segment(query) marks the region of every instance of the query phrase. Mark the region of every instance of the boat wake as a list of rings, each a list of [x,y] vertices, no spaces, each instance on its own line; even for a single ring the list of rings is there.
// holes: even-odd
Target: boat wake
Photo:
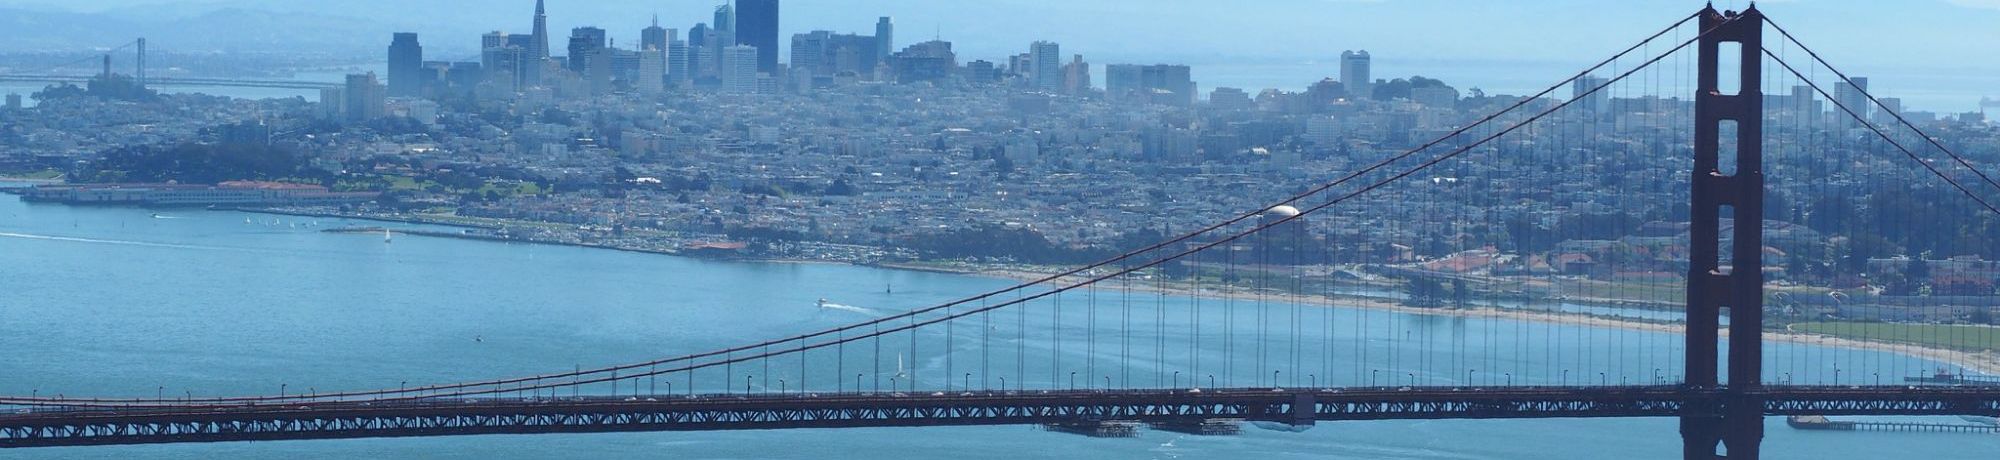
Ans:
[[[824,309],[844,311],[863,314],[873,316],[882,316],[881,312],[874,309],[863,307],[839,304],[829,302],[820,304],[820,307]]]
[[[111,240],[84,238],[57,236],[0,232],[0,237],[35,240],[69,242],[93,244],[123,245],[130,246],[183,249],[219,250],[223,248],[135,241],[121,240]]]

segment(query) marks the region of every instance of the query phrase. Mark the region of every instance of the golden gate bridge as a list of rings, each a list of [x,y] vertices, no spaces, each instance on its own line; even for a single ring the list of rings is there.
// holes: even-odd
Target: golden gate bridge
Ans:
[[[1687,459],[1758,458],[1767,416],[2000,415],[2000,388],[1936,369],[1911,343],[1853,340],[1849,347],[1822,346],[1842,331],[1814,320],[1864,314],[1846,292],[1802,282],[1772,283],[1774,249],[1799,230],[1766,224],[1769,180],[1807,180],[1766,171],[1794,172],[1817,152],[1852,145],[1874,156],[1853,165],[1913,160],[1888,174],[1916,174],[1998,216],[1988,197],[2000,184],[1864,90],[1793,36],[1754,7],[1739,13],[1706,8],[1533,95],[1497,104],[1493,112],[1298,194],[1132,251],[993,291],[840,327],[623,365],[478,381],[333,392],[282,387],[276,395],[221,397],[76,397],[44,393],[1,398],[0,447],[22,447],[503,434],[1036,424],[1085,433],[1137,423],[1180,432],[1239,420],[1298,426],[1353,420],[1678,417]],[[1504,238],[1478,235],[1504,226],[1498,213],[1440,205],[1429,197],[1501,207],[1509,201],[1554,201],[1563,193],[1602,201],[1670,197],[1687,223],[1656,239],[1656,261],[1593,260],[1585,248],[1549,257],[1506,256],[1473,239],[1515,240],[1520,248],[1571,244],[1539,240],[1533,222]],[[1601,190],[1564,190],[1562,161],[1593,168],[1675,161],[1675,175],[1649,169],[1630,174],[1670,185],[1601,180]],[[1354,292],[1379,288],[1351,270],[1362,259],[1394,259],[1392,274],[1412,278],[1408,291],[1367,297]],[[1566,316],[1561,310],[1586,299],[1685,317],[1665,319],[1615,311]],[[1479,178],[1481,168],[1551,168],[1516,184]],[[1649,145],[1621,140],[1619,133],[1682,134],[1691,145]],[[1411,245],[1376,246],[1341,241],[1363,232],[1409,238]],[[1442,319],[1466,331],[1463,338],[1439,339],[1421,322]],[[1991,338],[1990,329],[1938,328],[1935,339]],[[1763,87],[1796,82],[1793,99],[1772,98]],[[1805,265],[1790,277],[1850,267]],[[1827,272],[1810,277],[1836,284],[1853,276]],[[1816,182],[1787,188],[1837,193]],[[1344,308],[1398,297],[1402,304]],[[1568,101],[1550,97],[1565,86],[1575,88]],[[1870,122],[1871,105],[1893,120]],[[1676,277],[1658,275],[1660,265],[1683,270]],[[1655,114],[1689,114],[1687,125]],[[1620,262],[1652,271],[1605,269]],[[1823,98],[1832,108],[1800,108]]]

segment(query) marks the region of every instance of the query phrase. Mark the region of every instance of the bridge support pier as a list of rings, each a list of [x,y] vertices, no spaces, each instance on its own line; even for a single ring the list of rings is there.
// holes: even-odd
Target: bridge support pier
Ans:
[[[1721,390],[1699,410],[1682,416],[1681,424],[1686,460],[1758,459],[1763,432],[1763,401],[1753,393],[1761,386],[1763,276],[1762,271],[1762,221],[1765,180],[1762,169],[1762,143],[1761,40],[1765,17],[1753,6],[1743,12],[1719,12],[1709,6],[1700,13],[1699,26],[1706,34],[1699,38],[1698,88],[1695,96],[1694,165],[1692,177],[1690,271],[1687,280],[1687,387],[1691,390]],[[1721,218],[1724,208],[1731,209],[1734,224],[1728,266],[1722,264]],[[1729,313],[1731,339],[1726,357],[1727,385],[1720,381],[1723,363],[1719,330],[1725,308]],[[1725,121],[1734,124],[1734,168],[1724,168],[1721,155]],[[1721,75],[1722,59],[1737,59],[1740,75]],[[1735,95],[1722,92],[1722,78],[1739,78]],[[1729,56],[1722,55],[1724,42],[1738,45]]]

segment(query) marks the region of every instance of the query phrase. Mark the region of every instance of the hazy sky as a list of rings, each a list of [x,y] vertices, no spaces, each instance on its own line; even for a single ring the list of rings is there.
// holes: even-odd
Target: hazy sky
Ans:
[[[963,59],[995,59],[1025,51],[1029,42],[1044,38],[1062,43],[1065,53],[1080,53],[1093,62],[1268,63],[1332,62],[1342,49],[1369,49],[1376,57],[1377,76],[1406,75],[1396,67],[1433,68],[1444,62],[1498,63],[1568,69],[1605,55],[1701,7],[1700,1],[1616,0],[786,0],[782,27],[784,35],[818,29],[870,33],[876,16],[894,16],[900,45],[939,34],[956,44]],[[1760,2],[1762,10],[1846,68],[1894,86],[1901,74],[1951,75],[1959,86],[1989,88],[2000,96],[2000,0],[1786,0]],[[534,0],[5,0],[15,6],[168,18],[231,7],[360,19],[371,27],[421,32],[428,50],[472,54],[481,30],[527,31]],[[619,42],[634,42],[651,14],[658,13],[664,26],[685,30],[697,22],[707,22],[716,0],[548,0],[552,33],[565,36],[569,28],[586,25],[605,27]],[[1748,1],[1717,1],[1718,8],[1742,8]]]

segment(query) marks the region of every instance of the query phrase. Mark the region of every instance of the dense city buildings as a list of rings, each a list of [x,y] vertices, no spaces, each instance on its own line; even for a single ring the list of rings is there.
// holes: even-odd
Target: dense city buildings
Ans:
[[[97,166],[130,151],[189,145],[251,153],[297,155],[282,174],[191,178],[182,184],[213,184],[242,179],[316,181],[330,193],[377,193],[380,201],[314,206],[313,212],[377,217],[414,214],[476,220],[527,239],[673,251],[698,246],[704,254],[872,260],[890,256],[995,262],[1072,263],[1049,254],[1097,254],[1157,234],[1207,223],[1326,178],[1340,177],[1452,132],[1502,107],[1575,107],[1516,134],[1502,147],[1469,150],[1422,186],[1406,185],[1286,227],[1285,233],[1342,249],[1328,254],[1301,247],[1245,246],[1245,254],[1281,254],[1408,269],[1431,262],[1469,277],[1546,272],[1602,281],[1676,276],[1684,249],[1663,245],[1685,229],[1685,187],[1660,182],[1685,178],[1684,145],[1692,103],[1679,95],[1592,90],[1612,80],[1590,75],[1544,98],[1485,93],[1470,85],[1415,76],[1377,79],[1368,51],[1342,52],[1336,74],[1296,82],[1299,90],[1216,87],[1203,98],[1192,66],[1171,63],[1094,65],[1050,36],[1010,55],[966,56],[945,40],[896,43],[891,18],[864,23],[787,31],[788,47],[765,42],[775,27],[777,1],[723,3],[685,36],[656,22],[630,30],[575,26],[559,56],[547,55],[547,11],[538,3],[528,35],[497,31],[460,38],[479,47],[476,62],[426,61],[415,34],[389,36],[387,87],[372,73],[356,72],[312,102],[301,99],[247,101],[177,95],[138,105],[112,97],[53,97],[28,110],[10,96],[0,139],[0,167],[54,170],[80,177],[162,184],[179,179],[165,173],[133,176]],[[1797,264],[1771,276],[1822,284],[1841,280],[1825,274],[1823,253],[1850,243],[1851,223],[1827,209],[1870,209],[1868,202],[1904,196],[1872,185],[1918,176],[1827,142],[1865,135],[1832,102],[1867,111],[1866,78],[1828,98],[1802,86],[1766,95],[1771,118],[1805,125],[1784,148],[1813,155],[1774,156],[1772,169],[1814,179],[1796,184],[1773,184],[1775,235],[1784,236],[1771,258]],[[1979,114],[1901,113],[1955,144],[2000,149],[2000,137]],[[1015,231],[1058,251],[1018,247],[966,254],[944,250],[946,241],[984,231]],[[1902,101],[1885,97],[1869,119],[1887,126]],[[252,192],[151,188],[242,200]],[[1564,230],[1575,222],[1601,223],[1607,230],[1586,233]],[[1634,271],[1608,270],[1593,259],[1633,263]],[[1952,247],[1938,258],[1984,254]],[[1863,259],[1912,256],[1884,250]],[[1927,245],[1892,234],[1906,248]]]
[[[1183,65],[1142,65],[1119,64],[1108,66],[1106,72],[1106,92],[1113,101],[1150,103],[1184,107],[1191,106],[1198,96],[1196,84],[1192,80],[1191,67]]]

